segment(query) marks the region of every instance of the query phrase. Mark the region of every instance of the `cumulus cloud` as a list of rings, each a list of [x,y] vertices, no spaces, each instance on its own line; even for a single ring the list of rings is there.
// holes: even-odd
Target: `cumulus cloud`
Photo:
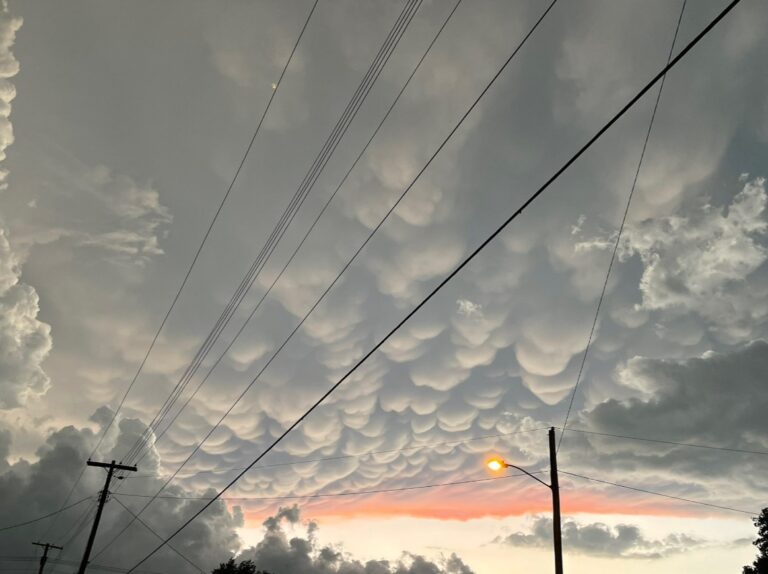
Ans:
[[[72,485],[78,478],[98,436],[94,431],[67,426],[53,431],[36,453],[37,460],[31,461],[22,458],[12,463],[5,458],[10,448],[11,432],[0,433],[0,454],[6,455],[0,463],[0,498],[2,505],[3,524],[24,522],[55,511],[61,507]],[[224,502],[217,502],[174,540],[172,545],[203,568],[211,568],[241,546],[235,528],[242,526],[242,516],[238,508],[228,509]],[[47,534],[59,543],[69,540],[63,558],[68,560],[81,554],[86,538],[81,535],[75,536],[74,527],[91,502],[86,502],[63,513],[54,523],[53,519],[6,531],[0,541],[2,554],[18,554],[19,547],[27,547],[30,537],[42,528],[51,528]],[[111,566],[127,566],[157,545],[157,538],[136,522],[120,539],[119,543],[109,546],[94,562]],[[167,533],[176,528],[200,506],[200,501],[165,498],[159,499],[141,517],[158,532]],[[132,444],[146,427],[136,419],[122,419],[109,433],[96,455],[97,460],[119,459],[124,453],[126,445]],[[135,479],[131,489],[123,488],[128,481],[112,483],[112,494],[137,513],[145,500],[119,496],[121,491],[156,491],[163,482],[155,472],[157,452],[152,452],[142,465],[141,472],[149,477]],[[127,513],[114,501],[110,501],[102,517],[96,551],[119,532],[127,522]],[[104,474],[96,469],[86,468],[70,502],[75,502],[86,496],[94,496],[103,486]],[[197,572],[172,551],[165,549],[149,563],[149,568],[177,572]],[[179,496],[212,496],[213,490],[190,491],[173,485],[166,490],[167,494]],[[93,420],[101,429],[113,413],[103,409],[94,415]]]
[[[762,266],[768,256],[763,240],[768,229],[765,213],[767,201],[764,178],[756,178],[746,183],[725,209],[706,205],[689,215],[678,215],[649,220],[628,226],[622,239],[622,258],[639,255],[644,267],[640,287],[642,294],[642,307],[649,310],[674,310],[697,313],[720,328],[726,337],[736,340],[751,336],[754,325],[768,314],[768,307],[762,294],[749,277]]]
[[[472,574],[473,570],[454,554],[436,561],[432,561],[423,556],[406,553],[398,561],[374,560],[363,562],[352,557],[336,546],[319,544],[317,537],[319,528],[316,522],[310,521],[305,524],[306,536],[289,536],[286,526],[296,526],[301,524],[300,510],[297,506],[285,508],[280,508],[278,512],[264,521],[264,538],[256,545],[244,551],[237,559],[242,560],[252,560],[257,569],[272,572],[301,572],[305,574],[330,574],[334,573],[353,574]]]
[[[49,386],[49,377],[41,367],[51,348],[50,326],[38,320],[39,298],[35,288],[21,282],[21,260],[9,242],[5,229],[0,226],[0,409],[14,408],[25,404],[30,397],[43,394]],[[22,26],[22,20],[9,14],[7,5],[4,1],[0,6],[0,161],[5,160],[5,149],[13,143],[13,129],[9,119],[12,101],[16,95],[15,86],[8,80],[19,72],[19,64],[11,51],[16,32]],[[7,188],[7,171],[0,169],[0,189]]]
[[[103,165],[84,172],[82,181],[86,191],[102,203],[105,210],[115,222],[108,226],[111,230],[76,232],[79,242],[84,245],[94,245],[115,253],[133,257],[139,262],[147,257],[164,253],[159,245],[158,228],[171,222],[172,217],[167,208],[160,203],[158,192],[150,186],[140,184],[127,176],[113,173]]]
[[[11,103],[16,95],[16,89],[14,84],[10,82],[10,78],[14,77],[20,69],[19,63],[10,49],[15,41],[16,33],[23,24],[23,20],[10,14],[8,9],[7,2],[3,1],[0,5],[0,161],[5,160],[6,156],[5,150],[13,143],[14,139],[13,127],[9,118],[11,111]],[[0,168],[0,190],[7,188],[7,171]]]
[[[612,527],[602,523],[582,523],[572,520],[565,520],[562,526],[562,533],[564,552],[607,558],[657,559],[699,548],[705,542],[684,534],[672,534],[660,539],[649,539],[636,525],[620,524]],[[549,548],[552,543],[552,519],[541,516],[534,518],[529,532],[516,532],[504,537],[497,538],[495,542],[520,547]]]
[[[4,231],[0,228],[0,408],[8,409],[24,405],[31,396],[43,394],[48,389],[50,381],[42,366],[52,346],[50,326],[37,318],[39,310],[39,298],[34,288],[20,281],[21,272],[19,262],[8,241]]]

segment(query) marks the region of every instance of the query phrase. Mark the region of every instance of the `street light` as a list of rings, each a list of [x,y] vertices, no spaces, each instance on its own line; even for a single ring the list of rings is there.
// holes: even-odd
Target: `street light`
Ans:
[[[551,484],[548,484],[530,472],[520,467],[510,463],[499,457],[493,457],[486,461],[486,465],[492,472],[498,472],[507,468],[514,468],[550,489],[552,493],[553,509],[553,532],[555,559],[555,570],[556,574],[563,574],[560,506],[558,472],[557,474],[557,465],[554,426],[549,431],[550,467]]]

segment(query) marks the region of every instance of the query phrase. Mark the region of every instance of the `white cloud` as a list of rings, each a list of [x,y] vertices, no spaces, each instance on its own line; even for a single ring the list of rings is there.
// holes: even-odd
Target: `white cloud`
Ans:
[[[21,282],[21,260],[8,241],[6,230],[0,226],[0,410],[24,405],[31,396],[43,394],[49,387],[49,378],[41,366],[51,348],[50,326],[38,320],[39,298],[35,288]],[[16,94],[15,86],[8,80],[19,72],[19,64],[11,51],[17,30],[22,26],[22,20],[9,14],[7,5],[4,1],[0,6],[0,162],[6,159],[5,151],[14,141],[13,128],[10,122],[11,102]],[[1,169],[0,174],[0,190],[7,188],[7,170]]]
[[[39,298],[34,288],[21,282],[19,263],[2,229],[0,229],[0,408],[12,408],[25,404],[31,396],[44,394],[49,386],[49,378],[41,366],[52,346],[50,326],[38,320]]]
[[[768,313],[768,306],[761,288],[750,280],[750,276],[762,266],[768,257],[768,251],[761,240],[768,230],[765,214],[767,201],[764,177],[746,183],[727,208],[716,208],[708,204],[690,215],[678,215],[649,220],[628,226],[622,238],[622,259],[638,254],[644,267],[639,286],[642,293],[642,308],[648,310],[670,310],[696,313],[717,327],[722,336],[735,341],[748,339],[754,328]]]

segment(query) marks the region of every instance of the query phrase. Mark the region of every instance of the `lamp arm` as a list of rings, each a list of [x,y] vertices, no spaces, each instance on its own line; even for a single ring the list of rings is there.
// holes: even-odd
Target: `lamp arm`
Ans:
[[[518,466],[504,462],[504,463],[507,468],[513,468],[520,471],[526,475],[532,478],[542,484],[548,488],[552,488],[550,484],[548,484],[528,471]]]

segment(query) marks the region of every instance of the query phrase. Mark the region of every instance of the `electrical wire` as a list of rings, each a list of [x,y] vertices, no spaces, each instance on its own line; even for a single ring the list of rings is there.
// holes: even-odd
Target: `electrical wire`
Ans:
[[[80,504],[88,500],[92,500],[92,497],[86,497],[78,501],[68,505],[54,512],[23,522],[11,525],[0,527],[0,531],[4,531],[21,527],[41,521],[63,512]]]
[[[148,348],[137,371],[122,398],[109,423],[105,428],[91,456],[95,453],[103,441],[106,433],[113,424],[127,397],[143,369],[154,346],[166,322],[177,302],[186,284],[206,242],[241,172],[264,122],[287,70],[317,6],[318,0],[315,0],[302,27],[297,39],[277,81],[272,88],[270,96],[256,128],[220,203],[209,225],[175,296]]]
[[[184,461],[171,478],[175,478],[178,473],[196,453],[250,389],[299,330],[307,319],[320,304],[351,265],[360,253],[414,185],[443,148],[505,69],[555,4],[558,0],[553,0],[529,32],[524,37],[501,67],[462,116],[454,127],[434,152],[430,158],[376,226],[370,231],[367,237],[325,290],[290,333],[260,369],[228,409]],[[158,494],[166,487],[167,483],[160,490]]]
[[[217,499],[277,445],[287,435],[307,417],[403,325],[471,261],[520,214],[595,143],[609,129],[630,109],[672,68],[722,20],[742,0],[733,0],[701,31],[653,78],[560,168],[510,216],[492,233],[483,241],[417,305],[401,320],[343,376],[314,402],[311,407],[270,444],[262,453],[253,460],[249,467],[239,473],[230,483],[217,493]],[[129,571],[133,571],[151,557],[201,514],[213,503],[215,499],[208,502],[169,536],[158,546],[136,563]],[[526,37],[530,36],[544,17],[558,0],[554,0]]]
[[[144,527],[156,537],[161,540],[163,539],[161,535],[156,532],[153,528],[137,515],[115,495],[113,493],[112,498],[119,504]],[[196,569],[202,574],[206,574],[205,570],[201,568],[172,545],[168,544],[169,548],[186,562]]]
[[[623,435],[572,428],[567,429],[571,432],[616,438],[663,444],[693,448],[705,449],[738,453],[756,455],[768,456],[768,452],[717,446],[680,442]]]
[[[666,498],[684,502],[724,510],[755,516],[760,513],[731,507],[713,504],[709,503],[648,490],[609,481],[594,478],[566,471],[561,469],[557,472],[570,476],[583,479],[594,482],[613,486],[638,492]]]
[[[99,440],[90,455],[89,459],[93,457],[102,443],[108,431],[112,427],[130,392],[134,386],[148,359],[170,315],[179,299],[181,294],[184,289],[215,224],[238,178],[248,156],[260,131],[265,118],[269,111],[287,70],[312,16],[319,0],[315,0],[297,39],[276,83],[273,85],[269,99],[255,130],[231,181],[215,212],[213,217],[176,293],[157,330],[136,372],[123,395],[109,422],[101,432]],[[63,503],[62,508],[66,506],[71,498],[85,471],[85,466],[80,472]],[[52,530],[56,523],[56,518],[50,527],[46,530],[46,534]]]
[[[0,556],[0,562],[37,562],[41,558],[38,556]],[[125,572],[127,569],[115,567],[93,564],[89,564],[88,569],[102,570],[108,572]],[[49,557],[46,563],[56,565],[54,566],[63,565],[79,566],[79,562]],[[142,574],[165,574],[161,572],[144,570],[138,570],[137,573]],[[18,570],[9,570],[3,567],[2,572],[14,571]],[[36,568],[30,570],[22,570],[25,571],[35,572]],[[18,571],[22,571],[20,568]]]
[[[98,504],[97,502],[85,508],[80,518],[78,518],[68,537],[64,538],[61,543],[60,546],[65,549],[69,549],[74,540],[78,537],[85,528],[88,523],[90,518],[95,515]]]
[[[317,179],[319,175],[363,103],[379,75],[388,61],[413,17],[420,7],[422,0],[408,0],[396,22],[362,82],[317,158],[298,191],[291,205],[298,210]],[[256,277],[254,273],[244,279],[236,294],[242,300]],[[97,557],[124,532],[132,524],[130,523],[121,531],[96,554]],[[151,504],[151,500],[138,512],[139,516]],[[189,458],[197,451],[202,443],[199,443]],[[282,231],[290,224],[290,219]],[[169,479],[159,492],[169,483]],[[251,271],[257,272],[252,265]],[[214,431],[215,426],[205,439]],[[135,454],[135,447],[130,450]]]
[[[74,542],[78,539],[80,535],[84,533],[91,518],[95,517],[98,505],[98,501],[96,501],[91,505],[86,507],[85,511],[77,521],[71,531],[70,535],[59,544],[63,547],[58,552],[58,558],[62,559],[66,554],[72,551]],[[54,564],[51,569],[51,574],[54,574],[60,564]]]
[[[346,108],[303,180],[260,253],[243,279],[214,327],[199,350],[194,359],[149,427],[124,459],[134,458],[142,444],[146,444],[160,423],[155,421],[164,418],[168,414],[231,319],[276,248],[278,243],[292,222],[346,132],[398,44],[410,22],[421,5],[422,0],[408,0],[386,39]]]
[[[180,471],[211,435],[214,431],[229,414],[278,355],[334,286],[386,220],[425,171],[469,115],[527,41],[556,3],[558,0],[553,0],[496,73],[438,147],[412,181],[404,190],[379,223],[371,231],[365,240],[327,288],[273,354],[206,436],[198,444],[177,470]],[[168,485],[170,479],[159,489],[158,494]],[[152,503],[151,499],[145,506],[145,508]],[[174,473],[171,479],[176,477]]]
[[[341,455],[319,458],[307,459],[262,465],[253,467],[259,469],[266,469],[270,468],[291,466],[302,464],[360,458],[372,455],[393,453],[414,450],[418,450],[443,446],[462,444],[492,438],[499,438],[539,431],[548,430],[549,427],[537,427],[539,428],[529,429],[507,433],[500,433],[436,443],[431,443],[395,449],[379,450],[367,451],[359,454]],[[211,469],[203,471],[194,471],[191,476],[198,476],[201,474],[212,472],[226,472],[231,471],[242,470],[246,467],[234,467],[236,468],[215,469]],[[162,478],[155,475],[145,474],[147,475],[134,475],[125,478]]]
[[[582,356],[575,384],[572,390],[567,410],[557,446],[558,454],[567,429],[569,419],[591,345],[595,333],[600,312],[606,293],[609,280],[614,264],[638,180],[659,105],[666,78],[665,74],[661,79],[643,144],[634,176],[611,255],[605,278],[596,308],[595,313],[584,352]],[[671,61],[686,6],[688,0],[683,0],[667,59],[667,65]]]
[[[527,476],[523,473],[516,473],[502,476],[474,479],[401,487],[330,493],[316,493],[304,495],[291,495],[267,497],[219,497],[218,500],[229,501],[263,501],[286,500],[298,500],[318,498],[354,496],[417,490],[448,486],[452,486],[485,482]],[[161,495],[157,498],[168,499],[193,500],[217,500],[213,497]],[[135,493],[122,493],[117,496],[136,497],[142,498],[152,496]],[[549,471],[543,470],[530,473],[531,474],[545,474]]]
[[[429,53],[462,1],[458,0],[445,19],[408,78],[362,149],[348,170],[315,218],[309,228],[269,287],[262,295],[238,331],[224,350],[213,364],[195,389],[190,395],[165,428],[156,438],[155,443],[165,434],[174,423],[178,417],[187,407],[221,361],[228,353],[231,348],[287,269],[293,261],[337,194],[361,159],[384,124]],[[143,455],[136,461],[137,466],[149,451],[145,451]],[[132,478],[136,475],[130,475],[125,478]]]

